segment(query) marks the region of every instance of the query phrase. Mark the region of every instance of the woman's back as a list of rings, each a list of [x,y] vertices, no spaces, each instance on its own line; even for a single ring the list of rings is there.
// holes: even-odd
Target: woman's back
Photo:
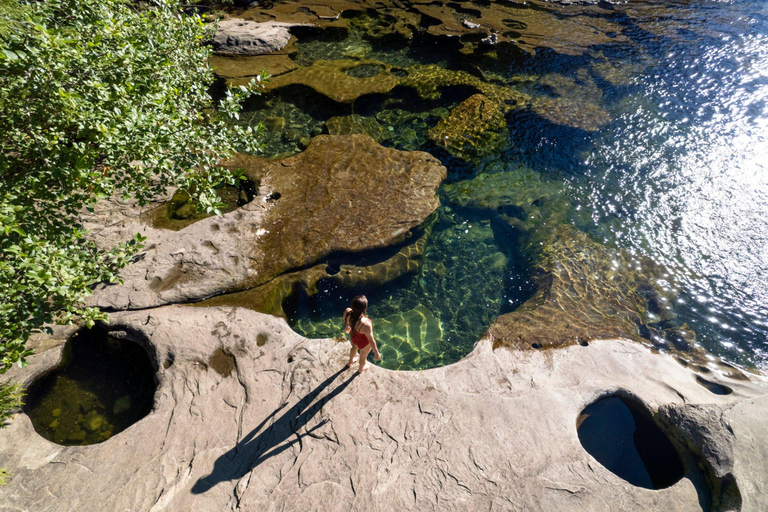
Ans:
[[[381,359],[373,334],[372,323],[365,313],[367,306],[367,299],[363,296],[353,298],[352,307],[346,309],[343,316],[345,324],[345,332],[350,335],[350,341],[353,346],[350,353],[350,360],[348,365],[350,368],[359,349],[360,353],[360,367],[358,371],[361,372],[368,368],[365,361],[369,352],[373,349],[377,360]]]

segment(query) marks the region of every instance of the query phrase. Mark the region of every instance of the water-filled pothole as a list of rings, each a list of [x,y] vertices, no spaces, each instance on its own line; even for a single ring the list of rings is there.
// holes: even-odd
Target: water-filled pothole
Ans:
[[[101,442],[122,431],[148,414],[152,408],[155,389],[154,371],[147,353],[142,347],[135,343],[110,337],[103,329],[81,330],[67,342],[63,351],[61,364],[54,370],[35,381],[30,389],[25,409],[36,431],[46,439],[61,445],[87,445]]]
[[[703,378],[697,375],[695,380],[701,385],[714,394],[721,395],[727,395],[732,393],[733,391],[730,387],[720,384],[711,381]]]
[[[583,410],[577,421],[577,430],[579,439],[584,449],[607,469],[635,486],[651,489],[662,489],[673,485],[684,476],[684,469],[678,453],[673,445],[644,409],[628,400],[614,396],[602,399],[592,404]]]

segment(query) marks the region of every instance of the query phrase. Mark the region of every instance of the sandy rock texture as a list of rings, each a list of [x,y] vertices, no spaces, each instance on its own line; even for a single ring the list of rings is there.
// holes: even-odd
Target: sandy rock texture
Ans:
[[[356,251],[386,247],[407,240],[412,228],[419,226],[440,205],[435,191],[446,175],[446,170],[437,159],[425,152],[408,152],[385,148],[366,135],[330,136],[314,137],[308,149],[295,156],[278,161],[240,155],[230,162],[234,168],[243,168],[257,186],[258,194],[253,201],[223,216],[203,219],[179,231],[158,230],[148,227],[135,212],[117,208],[115,212],[101,211],[86,226],[94,225],[94,235],[102,245],[110,246],[139,232],[147,236],[145,251],[121,273],[125,284],[100,287],[90,299],[94,305],[115,310],[147,308],[166,304],[198,300],[218,294],[242,290],[263,284],[288,271],[314,264],[333,252]]]
[[[259,23],[241,19],[233,18],[220,21],[213,39],[213,50],[218,53],[240,55],[258,55],[276,52],[283,49],[289,43],[291,36],[289,29],[294,24],[277,22],[267,22]]]
[[[640,344],[615,339],[554,350],[531,351],[493,350],[490,339],[482,339],[468,357],[450,366],[418,372],[395,372],[374,367],[360,377],[342,369],[349,344],[331,340],[309,340],[294,334],[283,320],[238,308],[165,308],[112,314],[110,331],[146,346],[156,364],[158,388],[152,413],[105,443],[83,447],[58,447],[37,435],[26,415],[18,414],[0,434],[0,466],[12,471],[14,480],[0,490],[0,511],[70,511],[287,510],[665,510],[765,510],[768,506],[766,458],[768,454],[768,384],[756,376],[744,382],[710,374],[706,378],[733,389],[730,395],[715,395],[697,382],[695,374],[664,354],[654,354]],[[601,397],[614,394],[634,398],[653,414],[682,450],[687,476],[668,489],[656,491],[634,487],[601,466],[580,447],[575,424],[581,409]],[[30,380],[55,364],[62,345],[54,345],[32,357],[28,371],[14,370],[6,377]],[[210,365],[223,352],[228,365]]]

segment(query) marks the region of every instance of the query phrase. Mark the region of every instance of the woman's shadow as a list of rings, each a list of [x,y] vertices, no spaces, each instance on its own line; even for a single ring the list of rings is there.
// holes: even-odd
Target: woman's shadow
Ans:
[[[210,474],[200,478],[190,490],[194,494],[204,493],[220,482],[239,479],[266,460],[281,453],[297,443],[301,443],[301,438],[324,426],[329,421],[325,419],[305,432],[299,433],[322,408],[326,403],[339,394],[358,376],[357,372],[321,399],[312,405],[315,400],[346,368],[342,368],[324,381],[292,407],[285,412],[271,425],[258,435],[256,434],[275,416],[284,408],[286,404],[281,405],[230,450],[217,459]]]

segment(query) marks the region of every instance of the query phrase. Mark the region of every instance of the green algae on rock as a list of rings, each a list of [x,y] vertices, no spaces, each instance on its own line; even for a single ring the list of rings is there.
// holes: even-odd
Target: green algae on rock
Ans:
[[[197,202],[192,200],[187,192],[179,190],[175,192],[169,201],[143,214],[142,219],[154,228],[178,231],[198,221],[209,217],[214,214],[197,211]],[[220,201],[226,205],[219,211],[226,213],[233,211],[238,207],[252,200],[247,191],[253,189],[254,185],[250,183],[249,185],[237,187],[229,185],[223,185],[215,190]]]
[[[379,143],[390,139],[395,135],[382,125],[374,118],[361,116],[356,114],[346,116],[336,116],[331,118],[326,121],[326,127],[330,135],[367,134]]]
[[[500,151],[506,143],[509,135],[502,106],[481,94],[476,94],[461,103],[455,108],[433,128],[429,132],[429,136],[432,141],[448,150],[453,155],[470,161],[480,159]]]
[[[121,272],[125,287],[99,287],[92,296],[92,303],[109,307],[146,307],[174,302],[188,302],[259,286],[284,273],[310,267],[334,253],[348,253],[389,247],[407,241],[413,228],[422,224],[440,203],[435,193],[447,172],[437,159],[424,152],[406,152],[383,147],[366,135],[331,136],[321,135],[314,138],[305,152],[280,160],[271,160],[240,154],[226,164],[259,186],[253,201],[221,217],[210,217],[177,232],[150,230],[145,256],[134,261]]]
[[[524,166],[520,166],[508,171],[493,173],[482,173],[471,179],[450,183],[443,186],[449,204],[481,210],[506,211],[511,207],[520,209],[527,212],[551,199],[558,199],[566,195],[567,191],[561,184],[546,179],[538,172]]]
[[[248,290],[217,296],[192,305],[196,307],[234,306],[246,307],[253,310],[285,318],[284,304],[298,293],[310,298],[318,294],[318,284],[321,280],[347,288],[358,288],[366,286],[381,286],[405,275],[417,273],[423,261],[423,254],[430,229],[428,224],[420,236],[413,242],[403,247],[393,256],[381,262],[365,266],[341,264],[337,270],[324,263],[307,269],[283,274],[264,284]]]
[[[265,283],[289,270],[309,265],[334,252],[351,252],[390,246],[408,238],[411,229],[421,224],[440,204],[434,192],[447,174],[445,168],[430,154],[419,152],[403,152],[382,147],[366,135],[333,136],[321,135],[313,139],[307,150],[298,155],[277,161],[240,154],[227,164],[233,168],[244,169],[247,177],[261,184],[260,192],[265,199],[265,220],[260,227],[258,257],[254,262],[258,275],[255,285]]]

